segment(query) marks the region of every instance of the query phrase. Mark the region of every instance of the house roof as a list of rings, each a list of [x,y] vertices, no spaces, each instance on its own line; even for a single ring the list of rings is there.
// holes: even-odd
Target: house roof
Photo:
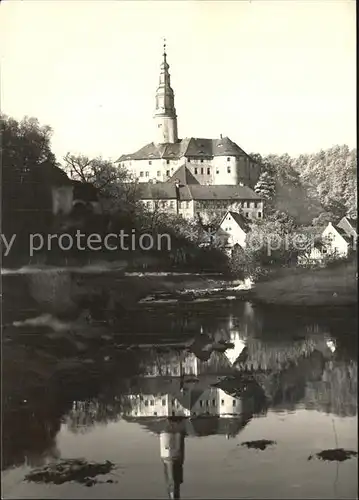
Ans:
[[[179,181],[181,185],[196,184],[200,184],[190,171],[185,165],[180,166],[168,181],[170,183],[174,182],[173,183],[177,180]]]
[[[34,170],[35,178],[43,184],[46,184],[54,186],[68,186],[72,185],[72,181],[62,169],[54,165],[50,162],[44,161],[35,167]]]
[[[231,185],[215,185],[209,186],[197,184],[180,185],[179,194],[180,201],[201,200],[249,200],[261,200],[261,197],[256,194],[252,189],[247,186]],[[141,199],[146,200],[177,200],[176,189],[174,182],[150,184],[152,183],[142,183],[138,184],[138,193]]]
[[[248,221],[241,213],[230,211],[228,211],[224,216],[221,221],[219,225],[220,227],[229,213],[231,216],[238,225],[239,226],[244,229],[249,229]]]
[[[352,218],[348,217],[345,217],[351,226],[356,232],[358,228],[358,223],[357,219]]]
[[[199,158],[221,156],[245,156],[251,158],[245,151],[227,137],[218,139],[198,138],[192,138],[179,139],[176,143],[156,144],[152,142],[146,145],[134,153],[122,155],[116,162],[129,160],[158,159],[179,159],[183,157],[195,157]]]
[[[335,230],[342,236],[345,241],[350,242],[351,240],[351,238],[345,230],[338,226],[334,226]]]
[[[344,231],[345,230],[346,222],[357,234],[357,219],[351,218],[347,216],[346,216],[342,218],[338,224],[338,227],[343,227]]]

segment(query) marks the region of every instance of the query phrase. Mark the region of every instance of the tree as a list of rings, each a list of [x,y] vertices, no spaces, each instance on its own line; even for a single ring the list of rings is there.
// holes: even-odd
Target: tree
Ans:
[[[275,180],[269,172],[265,171],[261,173],[257,183],[254,188],[255,193],[262,197],[264,199],[268,201],[273,200],[275,193],[276,189]]]
[[[98,157],[91,159],[87,156],[83,155],[73,155],[68,152],[63,159],[64,163],[63,168],[67,173],[71,179],[80,181],[84,183],[90,183],[98,189],[100,199],[105,211],[129,213],[133,215],[135,211],[139,208],[139,202],[137,194],[138,184],[131,176],[127,170],[112,163],[111,161]]]
[[[27,253],[27,247],[30,233],[47,231],[51,222],[52,212],[51,177],[64,175],[58,167],[55,156],[51,149],[50,142],[52,131],[48,125],[42,126],[36,118],[25,117],[22,121],[18,121],[5,115],[1,115],[1,133],[2,137],[1,150],[1,170],[2,197],[1,232],[5,234],[16,234],[15,250]]]

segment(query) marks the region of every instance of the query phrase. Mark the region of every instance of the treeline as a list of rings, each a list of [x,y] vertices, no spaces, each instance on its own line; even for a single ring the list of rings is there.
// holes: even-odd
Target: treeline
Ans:
[[[297,157],[292,157],[287,154],[262,157],[257,154],[253,155],[262,166],[262,172],[258,183],[255,190],[267,199],[267,208],[284,212],[295,218],[297,222],[305,224],[325,224],[329,221],[336,222],[344,216],[357,217],[357,150],[342,144],[317,153],[301,155]]]
[[[100,260],[128,260],[131,266],[156,270],[182,269],[191,270],[221,271],[227,269],[227,259],[218,248],[201,248],[199,244],[203,235],[203,228],[198,221],[187,221],[159,210],[154,213],[149,212],[138,199],[136,182],[127,183],[131,180],[127,171],[104,159],[68,154],[58,162],[51,148],[52,128],[41,125],[37,119],[25,117],[21,122],[1,114],[1,158],[1,183],[2,199],[1,222],[1,253],[3,266],[15,266],[33,263],[66,265],[86,264]],[[134,230],[137,241],[143,233],[152,235],[156,243],[158,234],[169,234],[172,248],[143,250],[135,243],[136,251],[102,249],[101,252],[72,250],[64,251],[58,247],[44,248],[31,258],[29,247],[30,235],[37,233],[75,236],[77,230],[86,235],[95,233],[103,237],[109,232],[118,234],[122,231],[132,236]],[[76,207],[67,215],[54,215],[52,190],[54,186],[71,185],[77,181],[76,187],[90,185],[95,186],[100,207],[99,213]],[[9,242],[14,234],[16,238],[10,255],[4,256],[4,237]]]

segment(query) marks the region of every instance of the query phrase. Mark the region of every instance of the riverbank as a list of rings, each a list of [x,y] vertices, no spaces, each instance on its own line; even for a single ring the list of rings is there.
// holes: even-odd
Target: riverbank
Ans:
[[[304,306],[308,307],[329,306],[352,306],[356,305],[358,300],[357,289],[358,283],[356,278],[357,266],[355,261],[348,263],[342,263],[332,267],[317,269],[304,269],[300,268],[286,269],[281,270],[274,276],[267,280],[257,282],[251,290],[250,296],[251,300],[262,303],[283,306]]]
[[[279,270],[268,279],[254,283],[248,278],[243,280],[236,280],[220,273],[158,272],[131,272],[123,261],[82,266],[63,267],[41,266],[28,266],[17,269],[2,269],[3,291],[3,299],[17,300],[14,288],[24,287],[37,304],[46,304],[46,312],[55,313],[76,309],[76,303],[83,305],[83,297],[97,297],[107,295],[112,305],[106,304],[109,309],[120,306],[126,309],[131,309],[138,304],[172,303],[220,299],[243,299],[264,304],[284,306],[330,306],[351,306],[357,304],[356,262],[342,263],[332,267],[321,269],[288,268]]]

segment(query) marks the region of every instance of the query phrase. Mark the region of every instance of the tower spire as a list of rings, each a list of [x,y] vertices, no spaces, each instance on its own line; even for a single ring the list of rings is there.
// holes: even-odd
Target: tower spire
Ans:
[[[156,94],[156,108],[154,118],[155,118],[156,132],[156,143],[174,143],[178,141],[177,126],[177,117],[174,102],[174,93],[171,87],[169,68],[167,61],[167,45],[166,38],[163,38],[163,59],[160,70],[159,86],[158,86]]]

